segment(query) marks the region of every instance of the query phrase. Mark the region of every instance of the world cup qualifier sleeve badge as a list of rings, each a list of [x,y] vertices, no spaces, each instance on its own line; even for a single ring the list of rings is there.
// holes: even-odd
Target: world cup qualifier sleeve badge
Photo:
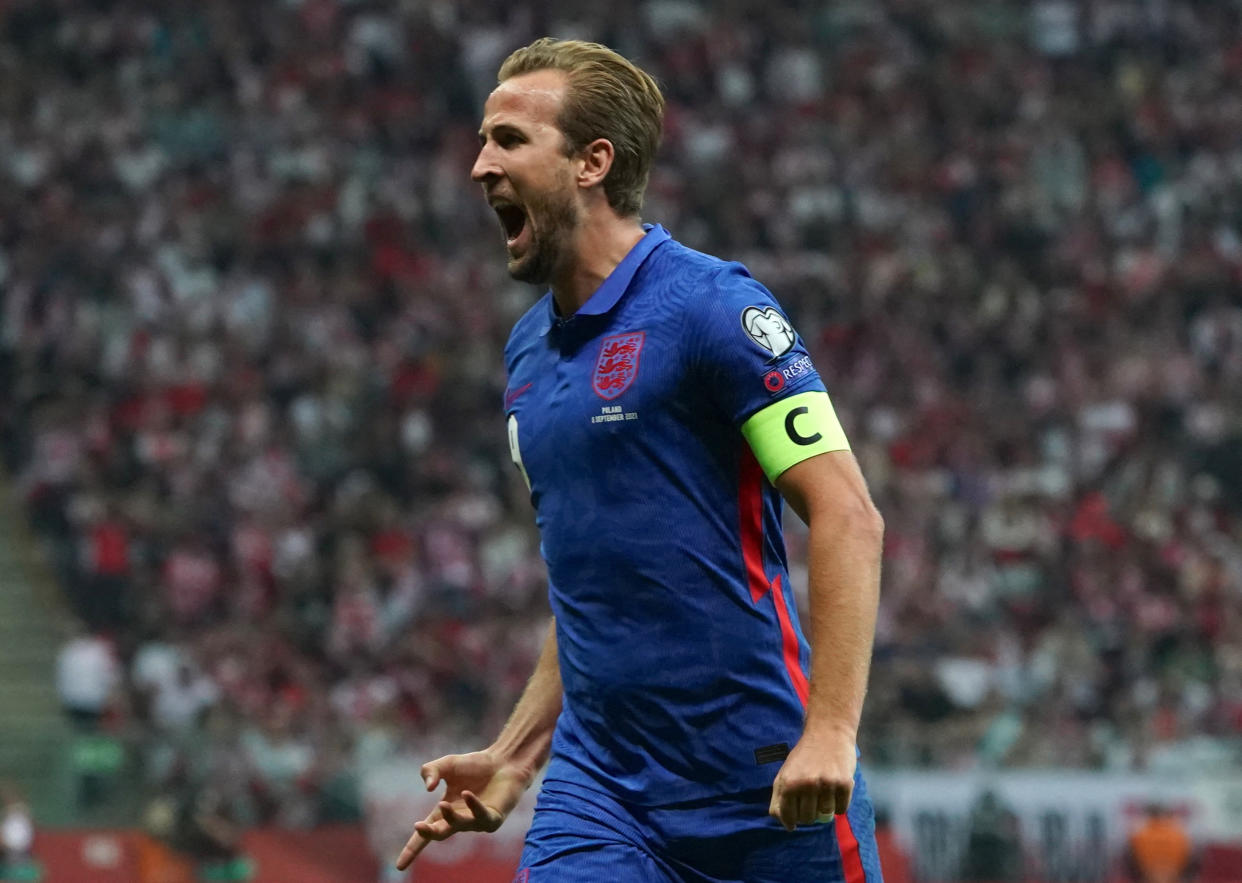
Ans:
[[[772,306],[748,306],[742,312],[740,317],[743,330],[752,341],[771,355],[770,362],[774,362],[794,347],[796,336],[792,328],[782,314]]]
[[[595,368],[592,377],[592,386],[595,393],[605,400],[613,400],[626,391],[631,385],[636,377],[646,332],[636,331],[607,337],[603,339]]]

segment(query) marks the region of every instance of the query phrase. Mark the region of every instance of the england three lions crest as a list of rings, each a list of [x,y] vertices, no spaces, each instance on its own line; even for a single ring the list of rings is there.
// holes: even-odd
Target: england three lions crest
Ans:
[[[601,397],[607,400],[615,399],[630,387],[637,374],[640,356],[645,338],[645,332],[639,331],[607,337],[603,339],[592,379],[593,390]]]

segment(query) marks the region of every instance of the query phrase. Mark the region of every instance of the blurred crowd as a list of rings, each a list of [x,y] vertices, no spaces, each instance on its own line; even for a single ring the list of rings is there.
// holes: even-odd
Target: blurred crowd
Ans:
[[[544,33],[602,40],[654,72],[669,98],[665,139],[643,214],[689,245],[745,262],[787,308],[828,384],[887,525],[881,617],[861,748],[872,764],[1184,768],[1239,758],[1242,708],[1242,100],[1242,16],[1237,3],[1182,0],[904,0],[776,3],[655,0],[633,4],[337,0],[118,2],[0,0],[0,376],[0,434],[5,462],[65,591],[115,672],[85,723],[126,734],[152,790],[199,786],[235,820],[304,824],[357,811],[360,770],[433,742],[475,748],[497,731],[533,665],[547,617],[546,588],[528,501],[508,462],[501,409],[503,341],[537,293],[506,278],[499,225],[469,178],[481,105],[507,52]],[[800,561],[805,537],[791,515],[790,552]]]

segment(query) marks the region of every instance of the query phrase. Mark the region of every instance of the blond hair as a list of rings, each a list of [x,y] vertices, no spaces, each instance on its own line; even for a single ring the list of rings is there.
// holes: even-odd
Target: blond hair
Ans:
[[[660,141],[665,102],[658,85],[651,76],[614,51],[598,43],[544,37],[512,53],[498,69],[499,83],[518,75],[546,69],[565,71],[568,84],[557,124],[566,138],[566,154],[573,155],[595,139],[604,138],[612,143],[615,157],[603,183],[609,205],[621,216],[638,215],[654,157]]]

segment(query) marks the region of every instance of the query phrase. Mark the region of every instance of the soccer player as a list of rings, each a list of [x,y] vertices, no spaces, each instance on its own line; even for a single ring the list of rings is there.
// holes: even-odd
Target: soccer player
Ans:
[[[727,263],[680,245],[661,227],[641,224],[639,212],[663,117],[664,99],[651,76],[597,43],[542,39],[510,55],[485,106],[473,175],[503,226],[511,277],[551,288],[514,327],[505,354],[508,377],[505,405],[511,456],[529,487],[549,574],[553,622],[531,680],[497,740],[484,750],[432,760],[422,770],[428,791],[446,783],[445,797],[415,829],[397,863],[403,869],[430,843],[464,831],[496,831],[544,764],[548,764],[516,881],[711,881],[880,883],[871,807],[857,766],[856,739],[874,631],[883,527],[824,388],[802,342],[774,298],[737,263]],[[781,530],[781,496],[809,526],[810,648],[798,625]]]

